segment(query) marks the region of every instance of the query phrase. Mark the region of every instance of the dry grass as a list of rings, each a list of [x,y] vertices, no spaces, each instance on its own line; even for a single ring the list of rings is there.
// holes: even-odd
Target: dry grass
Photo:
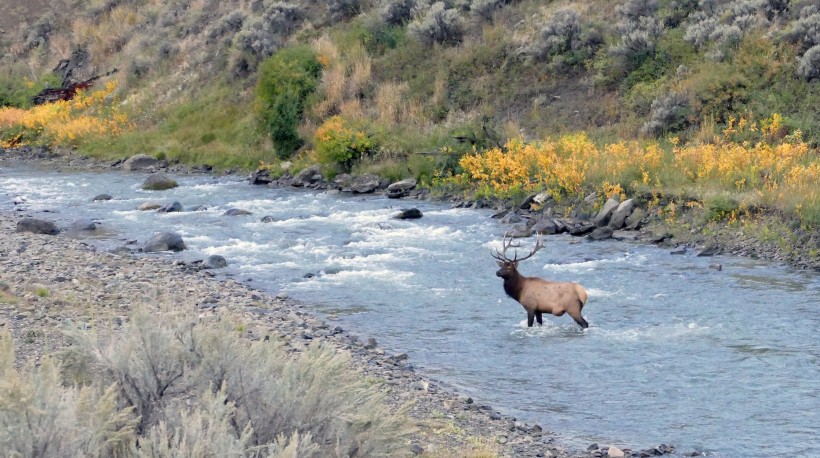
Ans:
[[[391,82],[386,82],[379,85],[376,91],[374,103],[378,122],[384,126],[391,127],[406,121],[410,118],[409,107],[407,102],[409,87],[406,82],[397,83]]]

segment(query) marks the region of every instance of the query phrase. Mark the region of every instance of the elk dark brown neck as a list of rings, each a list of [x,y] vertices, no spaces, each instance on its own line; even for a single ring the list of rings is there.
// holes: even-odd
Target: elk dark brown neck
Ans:
[[[504,282],[503,286],[506,294],[517,301],[519,300],[524,284],[524,278],[521,274],[514,270],[508,278],[504,278]]]

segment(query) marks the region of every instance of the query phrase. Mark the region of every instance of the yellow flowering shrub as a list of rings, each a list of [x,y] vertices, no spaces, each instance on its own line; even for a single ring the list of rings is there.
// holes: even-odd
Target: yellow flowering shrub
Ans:
[[[129,122],[127,116],[110,102],[111,96],[117,86],[113,82],[107,84],[103,89],[93,92],[79,91],[73,99],[39,105],[27,110],[12,108],[0,108],[0,145],[7,147],[33,142],[45,143],[57,146],[76,146],[88,139],[116,135],[129,128]]]
[[[817,185],[820,180],[820,159],[803,139],[799,129],[789,134],[783,126],[781,116],[775,113],[771,118],[757,122],[745,118],[731,119],[722,135],[711,143],[682,145],[677,137],[670,139],[671,147],[665,149],[660,143],[620,142],[597,146],[582,133],[534,142],[512,139],[502,148],[494,148],[481,152],[475,151],[462,157],[459,164],[463,172],[452,179],[452,183],[470,183],[475,189],[501,197],[509,197],[518,192],[537,192],[546,191],[556,198],[581,194],[585,190],[598,190],[601,195],[627,197],[627,190],[641,186],[652,192],[663,192],[667,189],[693,186],[697,189],[727,192],[753,192],[777,208],[798,210],[804,214],[820,214]],[[674,215],[676,209],[673,205],[666,213]]]
[[[317,129],[314,135],[314,146],[320,162],[328,164],[340,165],[346,171],[350,171],[353,163],[371,152],[376,146],[374,141],[365,131],[352,126],[342,117],[337,115],[329,118]]]

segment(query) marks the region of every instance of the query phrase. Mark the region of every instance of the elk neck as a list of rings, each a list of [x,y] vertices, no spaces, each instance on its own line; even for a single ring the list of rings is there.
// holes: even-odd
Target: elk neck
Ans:
[[[514,270],[511,276],[504,278],[504,289],[507,295],[516,300],[519,300],[521,292],[523,288],[524,284],[524,278],[521,274]]]

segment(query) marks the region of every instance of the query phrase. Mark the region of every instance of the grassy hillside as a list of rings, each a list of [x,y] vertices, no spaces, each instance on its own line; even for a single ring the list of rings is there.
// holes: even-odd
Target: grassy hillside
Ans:
[[[817,154],[820,125],[820,2],[814,0],[704,0],[552,1],[458,0],[439,2],[416,0],[334,0],[320,3],[307,1],[111,0],[86,2],[60,1],[14,33],[3,34],[0,103],[26,109],[30,94],[65,77],[64,71],[51,72],[62,58],[77,64],[71,77],[77,81],[115,68],[106,110],[99,109],[95,119],[61,128],[63,135],[23,132],[27,111],[0,113],[0,131],[7,146],[25,141],[68,144],[92,155],[112,158],[139,152],[225,167],[254,167],[261,161],[278,171],[281,159],[298,166],[321,162],[329,173],[373,171],[394,177],[414,174],[426,183],[455,184],[482,193],[513,194],[545,188],[560,197],[590,191],[689,195],[700,204],[731,195],[734,209],[769,207],[796,213],[808,225],[820,222],[820,205],[811,185],[820,175]],[[511,150],[508,141],[522,141],[543,153],[508,157],[514,169],[488,159],[481,166],[493,168],[504,186],[468,162],[476,153]],[[573,141],[583,134],[584,149],[559,148],[554,159],[544,156],[550,144]],[[549,162],[551,177],[535,176]],[[648,153],[660,149],[654,162],[646,162]]]

